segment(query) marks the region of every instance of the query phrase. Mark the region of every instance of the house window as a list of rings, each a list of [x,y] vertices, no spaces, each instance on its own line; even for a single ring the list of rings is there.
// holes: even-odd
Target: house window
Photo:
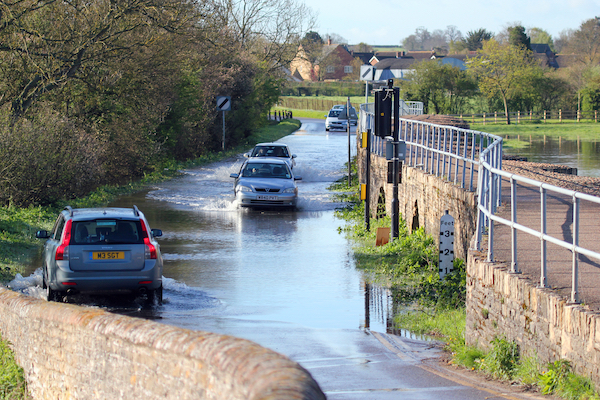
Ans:
[[[344,66],[344,73],[352,73],[353,71],[353,67],[351,66]]]
[[[334,73],[335,71],[335,67],[330,65],[331,66],[327,66],[326,71],[328,73]]]

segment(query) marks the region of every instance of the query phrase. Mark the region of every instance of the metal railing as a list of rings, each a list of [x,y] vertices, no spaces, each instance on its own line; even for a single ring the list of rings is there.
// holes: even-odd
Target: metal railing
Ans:
[[[511,173],[502,170],[502,137],[482,132],[400,118],[399,139],[406,142],[406,159],[405,164],[409,167],[418,168],[470,191],[476,190],[478,196],[476,234],[476,248],[481,251],[484,233],[488,235],[487,261],[494,261],[495,234],[494,223],[505,224],[510,230],[511,273],[520,273],[518,262],[517,245],[517,231],[519,231],[540,239],[540,287],[548,287],[547,278],[548,271],[547,244],[551,243],[572,251],[571,302],[579,303],[579,256],[584,255],[600,261],[600,253],[580,245],[580,213],[582,200],[600,205],[600,198],[551,185]],[[571,198],[571,206],[573,210],[573,224],[570,241],[547,233],[547,210],[546,205],[548,196],[560,196]],[[517,182],[540,190],[540,199],[537,208],[541,222],[540,231],[517,223]],[[502,178],[510,181],[510,220],[497,215],[497,209],[502,203]],[[361,129],[374,131],[373,104],[362,104],[360,108]],[[385,139],[372,135],[372,152],[380,156],[385,156]]]

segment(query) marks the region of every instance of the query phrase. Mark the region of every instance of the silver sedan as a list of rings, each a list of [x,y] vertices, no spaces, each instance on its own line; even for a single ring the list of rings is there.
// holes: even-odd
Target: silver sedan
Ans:
[[[251,158],[244,162],[239,173],[234,173],[229,176],[235,178],[234,189],[235,197],[241,207],[284,207],[293,208],[297,206],[298,189],[296,183],[301,177],[295,176],[285,161],[275,158],[268,158]]]

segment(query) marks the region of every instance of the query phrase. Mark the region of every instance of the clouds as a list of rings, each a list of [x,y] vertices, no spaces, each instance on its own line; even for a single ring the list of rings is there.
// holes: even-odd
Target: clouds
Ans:
[[[321,34],[336,33],[347,39],[351,45],[363,42],[373,45],[399,45],[402,40],[415,32],[416,28],[422,26],[431,31],[438,29],[444,30],[448,25],[455,25],[463,34],[482,28],[497,33],[515,22],[519,22],[526,28],[538,27],[547,31],[556,38],[561,31],[567,29],[577,29],[583,22],[600,14],[600,0],[570,0],[566,1],[552,0],[492,0],[484,1],[465,0],[459,4],[454,0],[423,0],[419,2],[368,0],[347,0],[342,3],[319,0],[305,0],[306,4],[318,13],[318,26],[316,30]]]

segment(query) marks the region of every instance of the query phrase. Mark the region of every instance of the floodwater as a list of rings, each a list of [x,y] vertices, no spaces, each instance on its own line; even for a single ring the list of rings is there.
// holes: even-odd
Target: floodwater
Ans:
[[[569,140],[559,137],[538,135],[534,136],[504,135],[505,139],[510,139],[504,147],[504,153],[510,155],[515,155],[527,158],[527,161],[534,162],[565,165],[569,167],[577,168],[579,176],[600,177],[600,143],[596,140]],[[519,142],[519,146],[511,147],[511,140],[515,140]]]
[[[164,260],[164,305],[149,309],[135,302],[80,298],[73,301],[93,306],[103,306],[114,312],[153,319],[169,324],[196,330],[204,330],[247,337],[248,322],[258,323],[267,321],[300,326],[312,329],[370,329],[385,333],[388,329],[390,302],[387,290],[365,284],[362,272],[355,270],[351,242],[337,230],[345,224],[334,216],[335,209],[345,205],[335,201],[327,186],[347,174],[348,136],[345,132],[325,132],[323,121],[306,120],[300,130],[280,140],[289,146],[296,159],[295,174],[300,175],[298,208],[292,211],[240,209],[234,201],[232,172],[238,172],[243,160],[242,155],[229,160],[185,171],[182,177],[158,185],[147,191],[124,197],[110,205],[126,207],[137,205],[146,215],[152,227],[162,229],[165,235],[159,239]],[[33,264],[29,277],[15,279],[11,287],[41,298],[41,271]],[[351,135],[351,151],[355,153],[355,135]]]

